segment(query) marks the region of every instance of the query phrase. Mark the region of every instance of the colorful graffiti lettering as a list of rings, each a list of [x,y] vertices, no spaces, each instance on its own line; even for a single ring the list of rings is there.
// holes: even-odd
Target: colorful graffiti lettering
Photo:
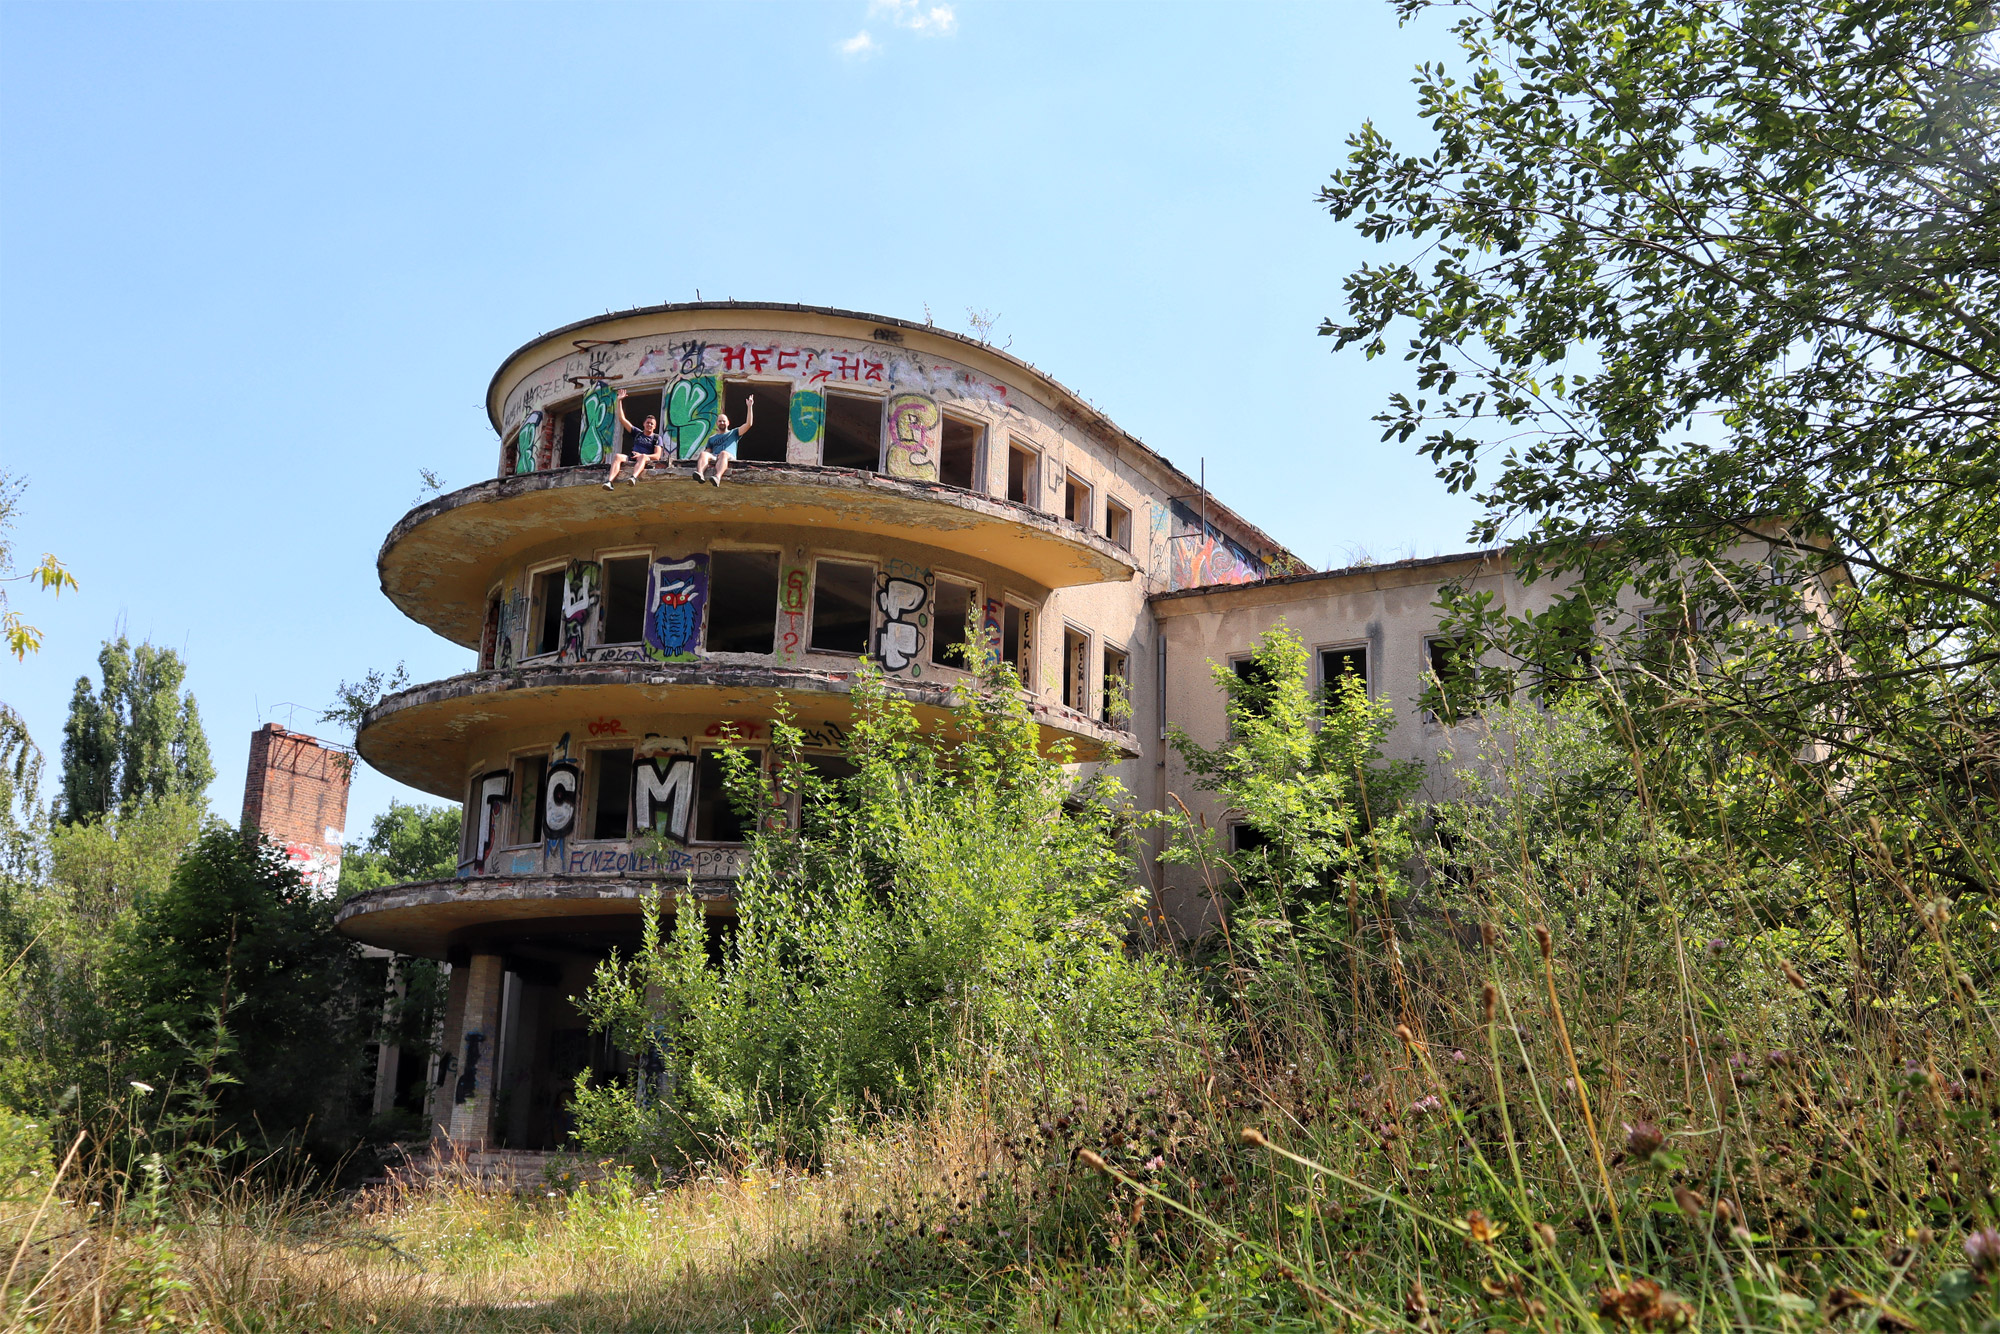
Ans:
[[[989,660],[998,655],[1003,640],[1004,604],[996,599],[987,599],[984,608],[984,656]]]
[[[700,553],[681,558],[655,560],[650,576],[642,633],[648,654],[661,661],[685,661],[694,659],[701,634],[708,587],[708,554]]]
[[[694,796],[695,762],[691,757],[680,755],[642,759],[635,765],[633,793],[633,828],[641,830],[655,830],[682,843],[687,843]]]
[[[933,435],[942,418],[936,400],[922,394],[901,392],[888,400],[888,416],[890,433],[887,469],[890,475],[911,480],[936,481],[939,473]]]
[[[597,562],[571,561],[566,571],[561,612],[562,622],[560,661],[583,661],[588,627],[592,611],[598,603],[601,569]]]
[[[792,434],[795,439],[804,444],[814,444],[819,442],[824,425],[825,411],[825,399],[822,393],[812,390],[798,390],[791,397],[790,421]]]
[[[587,725],[587,729],[592,737],[625,735],[625,729],[621,719],[600,717]]]
[[[582,427],[579,439],[579,461],[587,466],[601,461],[611,452],[613,442],[613,428],[616,418],[616,392],[609,384],[598,382],[584,396],[582,411]]]
[[[920,655],[928,639],[924,631],[928,626],[932,580],[927,570],[919,578],[910,578],[884,571],[878,578],[877,603],[883,615],[877,643],[877,655],[890,673],[908,670],[912,676],[922,676]]]
[[[544,414],[538,410],[529,413],[517,430],[515,444],[514,470],[517,475],[536,471],[538,467],[538,445]]]
[[[474,874],[483,873],[488,859],[498,839],[502,813],[509,797],[510,775],[507,770],[497,770],[482,776],[478,783],[478,822],[471,868]]]
[[[780,586],[780,606],[776,650],[779,660],[788,662],[795,660],[804,641],[805,613],[809,583],[808,571],[803,567],[789,564],[783,571]]]
[[[685,460],[693,458],[715,430],[721,404],[721,380],[713,376],[694,376],[676,380],[663,393],[663,417],[667,425],[667,432],[674,440],[678,458]]]

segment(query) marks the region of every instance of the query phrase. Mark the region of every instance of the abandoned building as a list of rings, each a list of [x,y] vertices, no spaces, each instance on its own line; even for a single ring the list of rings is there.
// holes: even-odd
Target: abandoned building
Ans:
[[[741,831],[721,788],[720,749],[732,735],[756,749],[780,700],[787,702],[829,772],[839,772],[855,666],[867,658],[923,716],[939,717],[966,676],[968,614],[1021,677],[1043,737],[1079,741],[1143,803],[1166,807],[1171,792],[1219,826],[1228,815],[1191,787],[1164,739],[1173,723],[1208,745],[1224,734],[1223,704],[1209,665],[1243,658],[1281,617],[1313,648],[1320,681],[1351,671],[1399,711],[1391,753],[1416,757],[1437,748],[1440,726],[1413,703],[1438,658],[1436,588],[1446,574],[1476,579],[1527,605],[1502,556],[1474,555],[1317,573],[1051,377],[998,349],[927,325],[804,306],[697,302],[604,315],[539,336],[506,358],[487,389],[498,476],[421,504],[393,526],[377,559],[382,590],[404,612],[477,656],[464,674],[401,691],[371,709],[356,737],[360,756],[390,777],[465,806],[459,877],[371,891],[343,905],[339,928],[366,944],[451,963],[442,1066],[432,1107],[437,1129],[465,1147],[550,1148],[563,1137],[564,1100],[578,1071],[606,1059],[573,1002],[609,949],[637,942],[641,897],[663,885],[695,891],[681,906],[727,917]],[[606,464],[650,415],[670,461],[606,491]],[[726,420],[742,431],[737,465],[719,486],[696,481],[690,463]],[[1187,930],[1199,930],[1208,905],[1195,886],[1168,878],[1162,906]],[[638,835],[661,828],[670,852],[650,857]]]

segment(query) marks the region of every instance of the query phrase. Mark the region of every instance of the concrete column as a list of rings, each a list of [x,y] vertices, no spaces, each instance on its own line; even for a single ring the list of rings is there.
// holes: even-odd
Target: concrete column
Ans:
[[[436,1087],[432,1089],[429,1102],[433,1139],[440,1139],[450,1132],[452,1098],[458,1073],[458,1063],[463,1050],[462,1034],[466,995],[470,974],[468,967],[462,964],[448,964],[446,1008],[441,1029],[441,1049],[436,1059]]]
[[[387,1042],[385,1032],[385,1040],[379,1045],[373,1105],[373,1113],[379,1116],[393,1109],[401,1059],[400,1047]],[[389,985],[384,1004],[384,1018],[385,1030],[400,1017],[399,1013],[407,990],[407,983],[399,962],[393,959],[388,966]]]
[[[444,1081],[450,1090],[448,1133],[455,1146],[470,1152],[486,1149],[491,1139],[496,1048],[498,1044],[504,974],[502,957],[496,954],[473,954],[465,971],[467,976],[454,1073]]]

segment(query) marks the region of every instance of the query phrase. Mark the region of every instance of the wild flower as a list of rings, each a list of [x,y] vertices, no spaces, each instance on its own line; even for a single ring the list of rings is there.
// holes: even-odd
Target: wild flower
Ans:
[[[1989,1227],[1968,1234],[1962,1244],[1972,1272],[1982,1277],[2000,1271],[2000,1230]]]

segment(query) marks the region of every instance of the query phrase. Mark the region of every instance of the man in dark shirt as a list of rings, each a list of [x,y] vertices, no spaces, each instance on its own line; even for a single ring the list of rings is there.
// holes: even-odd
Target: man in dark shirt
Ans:
[[[637,483],[649,463],[658,462],[662,456],[662,441],[658,432],[657,417],[649,413],[644,417],[642,426],[636,428],[626,417],[622,408],[627,393],[621,390],[617,396],[617,415],[625,432],[623,453],[613,456],[607,481],[602,485],[610,490],[619,475],[621,465],[629,455],[633,466],[628,480],[633,486]]]

